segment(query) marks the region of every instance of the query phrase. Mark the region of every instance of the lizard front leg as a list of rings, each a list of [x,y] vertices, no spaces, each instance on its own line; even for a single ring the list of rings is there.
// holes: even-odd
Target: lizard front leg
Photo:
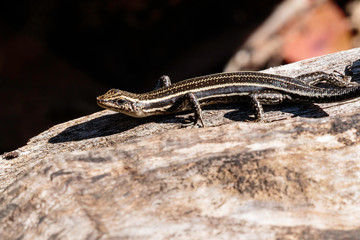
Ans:
[[[263,106],[261,105],[276,105],[281,103],[286,99],[290,98],[290,97],[282,93],[270,90],[262,90],[264,91],[255,92],[250,94],[250,99],[254,109],[255,113],[256,122],[265,122]]]
[[[204,121],[203,120],[201,107],[197,99],[193,93],[187,93],[186,95],[185,93],[185,98],[189,101],[188,103],[191,108],[193,109],[195,116],[195,121],[194,126],[198,125],[199,121],[200,122],[202,127],[205,127]]]
[[[154,90],[156,90],[160,88],[167,87],[171,85],[171,81],[169,77],[166,75],[164,75],[160,77],[155,87],[154,86]]]

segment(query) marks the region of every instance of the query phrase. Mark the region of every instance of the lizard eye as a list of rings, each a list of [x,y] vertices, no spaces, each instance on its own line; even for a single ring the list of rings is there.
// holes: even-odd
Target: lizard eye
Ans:
[[[116,103],[119,105],[124,105],[126,102],[126,100],[122,99],[118,99],[120,100],[116,100]]]

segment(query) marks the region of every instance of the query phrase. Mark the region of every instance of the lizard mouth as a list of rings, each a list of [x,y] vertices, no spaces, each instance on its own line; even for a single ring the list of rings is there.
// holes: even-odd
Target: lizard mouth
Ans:
[[[102,99],[101,98],[100,96],[96,98],[97,104],[101,106],[103,106],[103,103],[106,101]]]
[[[97,97],[96,101],[99,106],[106,109],[113,110],[114,110],[114,108],[110,106],[108,101],[103,99],[100,98],[102,97]]]
[[[107,109],[113,111],[122,113],[126,115],[132,116],[134,115],[127,111],[126,110],[123,106],[119,106],[112,102],[112,101],[101,99],[101,96],[97,98],[97,104],[101,107],[105,109]]]

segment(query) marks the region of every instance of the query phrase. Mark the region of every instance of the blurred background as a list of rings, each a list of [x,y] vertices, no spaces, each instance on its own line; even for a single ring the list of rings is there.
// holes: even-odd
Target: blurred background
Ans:
[[[215,1],[205,0],[86,0],[20,0],[0,2],[0,154],[17,148],[25,144],[33,136],[59,123],[102,110],[96,105],[95,98],[111,88],[115,88],[138,93],[152,90],[161,75],[169,75],[173,82],[196,76],[224,71],[249,70],[258,70],[311,57],[352,48],[359,46],[360,5],[359,1],[301,0],[254,0],[250,1],[232,0]]]

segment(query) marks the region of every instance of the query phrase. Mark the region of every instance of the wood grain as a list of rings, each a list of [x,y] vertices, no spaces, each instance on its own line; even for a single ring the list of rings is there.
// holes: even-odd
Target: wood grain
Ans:
[[[19,155],[12,159],[0,158],[0,239],[240,239],[359,239],[360,233],[360,103],[355,99],[343,103],[304,105],[294,104],[266,107],[266,116],[271,123],[258,123],[246,122],[252,113],[247,105],[216,106],[205,109],[204,116],[208,128],[182,128],[182,123],[190,114],[139,119],[132,118],[108,111],[103,111],[55,126],[31,139],[26,146],[15,150]],[[265,71],[291,76],[318,70],[330,72],[334,70],[343,71],[346,65],[359,59],[360,48],[342,52],[283,66]]]

